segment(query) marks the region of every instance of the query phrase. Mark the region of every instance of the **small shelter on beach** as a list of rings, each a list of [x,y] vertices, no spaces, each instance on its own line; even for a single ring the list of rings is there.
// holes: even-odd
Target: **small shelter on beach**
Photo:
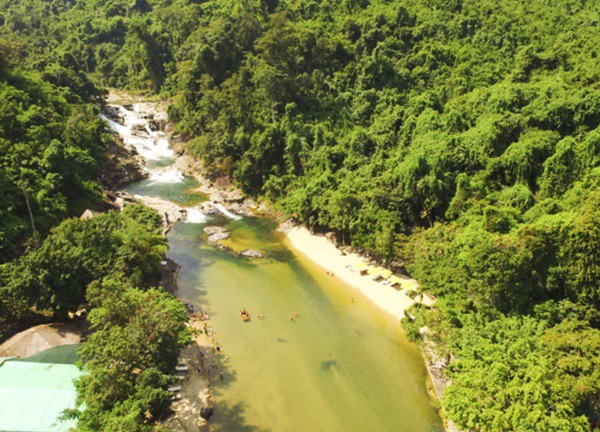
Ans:
[[[352,268],[353,270],[358,272],[361,275],[365,275],[367,272],[369,267],[363,262],[361,261],[352,266]]]
[[[367,271],[367,273],[372,279],[376,281],[381,278],[381,269],[377,267],[369,267]]]
[[[368,273],[372,278],[375,282],[381,279],[385,279],[391,276],[392,272],[390,270],[380,267],[372,267],[368,269]]]
[[[391,275],[388,279],[390,286],[394,287],[401,284],[401,279],[395,275]]]
[[[391,277],[392,275],[392,271],[388,269],[383,268],[380,273],[382,278],[385,279],[387,279]]]

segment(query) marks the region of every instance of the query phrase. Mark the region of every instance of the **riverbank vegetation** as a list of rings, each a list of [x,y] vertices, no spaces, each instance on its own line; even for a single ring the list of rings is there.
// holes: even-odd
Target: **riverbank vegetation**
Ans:
[[[464,430],[503,431],[507,430],[574,431],[589,429],[588,419],[597,419],[600,412],[600,314],[600,167],[599,3],[582,1],[445,1],[325,0],[321,1],[139,0],[133,2],[1,1],[0,37],[23,66],[53,87],[88,101],[94,93],[88,83],[159,93],[173,100],[169,115],[188,142],[187,151],[201,159],[212,174],[230,176],[248,193],[267,198],[286,213],[315,228],[335,230],[341,240],[387,261],[403,261],[424,289],[439,298],[434,309],[415,307],[404,324],[410,336],[418,339],[424,325],[442,353],[451,359],[448,371],[453,383],[442,400],[445,412]],[[13,168],[11,202],[24,203],[23,182]],[[18,222],[26,230],[27,212],[21,203]]]
[[[69,312],[74,312],[83,305],[88,309],[91,334],[79,348],[80,365],[85,372],[77,382],[78,406],[86,406],[82,412],[75,410],[67,414],[79,418],[78,430],[110,431],[119,430],[137,431],[150,430],[153,423],[169,409],[171,395],[165,388],[170,383],[180,350],[189,340],[185,308],[178,300],[158,287],[160,280],[160,264],[166,251],[166,241],[162,235],[162,220],[155,211],[139,205],[129,205],[122,212],[115,211],[86,220],[69,219],[52,229],[39,247],[0,267],[0,334],[8,334],[33,319],[32,315],[54,315],[56,320],[64,320]]]
[[[96,180],[101,167],[106,159],[105,153],[112,139],[98,116],[99,110],[90,100],[83,100],[72,91],[54,86],[40,74],[19,70],[15,66],[15,45],[0,41],[0,187],[2,192],[0,198],[0,263],[8,261],[24,251],[29,246],[37,247],[50,229],[68,216],[79,215],[89,206],[99,202],[102,197],[102,191]]]

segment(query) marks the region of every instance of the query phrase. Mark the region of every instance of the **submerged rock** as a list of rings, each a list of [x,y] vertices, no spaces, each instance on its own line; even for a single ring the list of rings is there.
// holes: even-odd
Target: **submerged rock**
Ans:
[[[224,232],[220,233],[215,233],[208,236],[207,239],[210,242],[217,242],[226,239],[230,237],[230,233],[228,232]]]
[[[264,254],[256,250],[253,250],[249,249],[251,250],[246,250],[242,252],[241,253],[242,256],[254,258],[264,258]]]
[[[207,240],[210,242],[217,242],[226,239],[230,237],[230,233],[224,228],[219,226],[208,226],[203,228],[203,232],[208,235]]]
[[[223,227],[219,226],[207,226],[203,228],[203,232],[208,235],[211,235],[217,233],[226,233],[227,231],[227,229]]]
[[[206,406],[208,407],[203,407],[200,412],[200,415],[203,419],[208,420],[211,418],[214,413],[214,408],[210,406]]]

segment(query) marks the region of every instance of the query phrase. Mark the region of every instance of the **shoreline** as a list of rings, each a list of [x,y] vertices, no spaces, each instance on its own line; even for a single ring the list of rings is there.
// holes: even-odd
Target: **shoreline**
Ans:
[[[300,225],[289,228],[282,225],[278,230],[284,233],[291,247],[305,256],[323,269],[359,291],[375,305],[398,320],[403,318],[407,309],[418,301],[409,297],[407,292],[418,287],[417,281],[405,276],[398,276],[401,280],[399,289],[374,281],[369,275],[361,276],[359,272],[351,270],[348,266],[356,266],[359,262],[363,262],[367,260],[355,253],[345,254],[332,242],[324,236],[311,233],[306,227]],[[433,304],[434,300],[425,294],[421,302],[428,306]]]
[[[171,414],[157,423],[173,431],[186,432],[208,430],[208,421],[214,409],[210,375],[209,359],[214,359],[216,355],[210,352],[213,344],[209,336],[204,334],[202,325],[205,321],[188,309],[189,327],[192,332],[192,339],[189,345],[183,348],[179,354],[179,365],[186,368],[184,372],[174,372],[181,380],[180,385],[172,385],[173,398],[171,406]],[[186,208],[160,197],[135,195],[121,189],[127,184],[140,178],[127,178],[114,183],[114,190],[108,190],[114,197],[114,205],[121,209],[129,202],[137,202],[158,212],[163,220],[162,236],[168,241],[167,235],[173,225],[185,218]],[[140,105],[140,112],[151,120],[160,124],[159,128],[170,141],[173,135],[163,102],[148,101],[141,97],[133,97],[124,93],[111,92],[105,103],[105,107],[135,103]],[[165,256],[161,266],[161,287],[183,304],[187,304],[178,289],[179,264]],[[117,144],[123,151],[123,155],[128,155],[137,166],[137,171],[147,173],[147,162],[130,146],[126,145],[119,133],[114,133],[118,137]]]
[[[285,235],[286,241],[293,251],[300,254],[347,285],[358,291],[379,309],[392,316],[400,323],[408,308],[419,301],[409,298],[406,291],[418,288],[418,281],[405,276],[398,276],[402,280],[399,289],[375,281],[368,275],[361,276],[359,272],[350,270],[347,266],[369,261],[357,253],[343,253],[333,242],[322,235],[312,233],[304,225],[295,225],[291,226],[287,223],[282,223],[277,230]],[[425,342],[416,344],[421,354],[431,387],[427,389],[431,399],[440,401],[443,391],[449,383],[441,376],[443,368]],[[445,432],[460,432],[453,421],[445,417],[442,407],[437,410],[443,422]],[[436,300],[424,293],[420,303],[430,306],[434,304]]]
[[[282,223],[282,216],[272,212],[264,202],[259,204],[246,196],[227,179],[210,180],[205,174],[201,163],[189,155],[184,149],[182,140],[174,133],[167,120],[165,124],[165,133],[168,137],[175,152],[175,166],[187,176],[193,177],[200,183],[196,190],[207,195],[211,204],[220,203],[227,209],[243,216],[266,216],[280,223],[278,231],[284,234],[288,244],[294,253],[299,253],[344,283],[357,290],[375,306],[399,321],[404,318],[408,308],[418,302],[431,306],[436,300],[424,293],[420,301],[409,297],[406,292],[418,290],[418,281],[403,275],[395,275],[401,280],[398,288],[374,281],[370,275],[363,276],[357,271],[352,271],[349,267],[361,262],[367,264],[370,260],[356,253],[344,253],[331,241],[324,236],[311,233],[305,226]],[[181,207],[177,206],[166,212],[162,202],[153,202],[165,200],[134,196],[137,200],[161,213],[172,213],[165,218],[165,237],[172,225],[182,219]],[[432,399],[439,399],[436,382],[423,346],[419,346],[429,378],[433,385]],[[188,391],[186,396],[194,398],[198,397],[210,408],[212,396],[210,389],[210,379],[204,391],[192,396]],[[209,341],[203,339],[201,334],[197,336],[189,349],[208,348]],[[204,358],[197,358],[188,350],[185,354],[192,358],[192,364],[201,364],[204,371],[207,365]],[[194,423],[189,417],[183,421],[177,414],[179,426],[186,430]],[[145,103],[153,114],[164,107],[157,103]],[[207,420],[196,424],[202,431],[208,425]],[[448,422],[440,412],[447,431],[456,430],[448,427]],[[189,405],[185,404],[184,412],[190,409]],[[181,302],[185,300],[177,295]],[[187,427],[182,424],[187,422]],[[193,371],[190,375],[196,375]]]

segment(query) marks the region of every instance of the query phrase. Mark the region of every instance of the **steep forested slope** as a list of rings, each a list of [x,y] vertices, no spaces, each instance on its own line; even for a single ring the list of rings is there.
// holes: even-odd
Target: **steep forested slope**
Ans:
[[[435,309],[415,308],[404,324],[411,337],[420,338],[418,329],[425,325],[443,353],[453,354],[449,372],[454,382],[443,401],[447,413],[465,430],[587,430],[587,417],[597,418],[599,410],[600,306],[600,3],[591,1],[403,1],[366,0],[160,1],[1,1],[0,36],[13,46],[22,63],[55,85],[89,98],[87,78],[96,83],[161,93],[174,101],[169,111],[180,132],[189,139],[188,151],[201,159],[212,173],[232,176],[245,191],[268,198],[286,213],[314,227],[336,230],[342,240],[388,261],[403,261],[425,290],[439,297]]]
[[[28,237],[32,244],[38,243],[51,227],[69,215],[80,214],[87,205],[102,198],[100,188],[95,182],[97,173],[105,158],[105,151],[111,139],[103,123],[98,117],[98,108],[67,89],[57,88],[37,74],[17,70],[14,66],[14,46],[0,41],[0,185],[1,189],[0,206],[0,263],[14,257],[17,252],[22,251]]]
[[[37,322],[61,321],[82,306],[88,311],[92,334],[82,343],[78,353],[84,373],[76,384],[78,392],[77,408],[63,415],[78,418],[78,431],[154,431],[156,422],[170,409],[172,393],[167,391],[181,348],[190,341],[184,305],[160,287],[160,265],[166,250],[161,217],[154,211],[136,204],[86,221],[68,217],[79,216],[87,206],[102,206],[101,172],[107,165],[107,150],[114,150],[114,139],[99,116],[100,108],[96,105],[102,93],[75,64],[63,66],[55,51],[44,62],[42,52],[35,49],[55,46],[54,36],[40,31],[35,8],[24,2],[8,2],[0,6],[0,25],[3,35],[0,39],[0,341]],[[61,2],[40,2],[35,5],[41,8],[62,6]],[[5,32],[5,13],[15,27]],[[20,27],[36,31],[26,34],[15,29]],[[12,20],[18,14],[24,21]]]

